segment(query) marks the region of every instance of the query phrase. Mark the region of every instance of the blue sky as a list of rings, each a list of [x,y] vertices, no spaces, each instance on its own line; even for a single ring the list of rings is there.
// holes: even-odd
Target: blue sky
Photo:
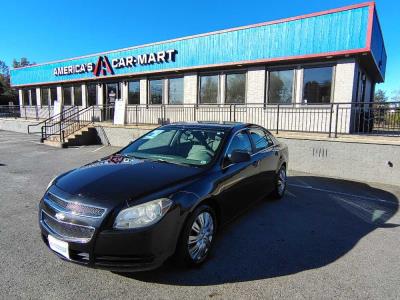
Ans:
[[[0,59],[11,65],[13,58],[25,57],[38,63],[126,47],[211,31],[282,18],[364,2],[352,0],[318,0],[242,1],[228,0],[224,1],[212,0],[192,1],[186,0],[164,1],[110,1],[100,0],[94,1],[84,0],[55,1],[51,0],[19,1],[0,0],[2,14],[0,22]],[[400,90],[399,72],[400,66],[400,40],[398,31],[400,26],[400,2],[393,0],[376,0],[377,8],[384,36],[388,58],[386,81],[377,87],[387,90],[389,95],[395,90]]]

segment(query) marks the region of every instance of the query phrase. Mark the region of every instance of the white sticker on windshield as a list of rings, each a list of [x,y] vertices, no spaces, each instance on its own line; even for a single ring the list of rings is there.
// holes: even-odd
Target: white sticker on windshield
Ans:
[[[152,139],[161,133],[165,131],[161,129],[156,129],[158,130],[155,130],[151,132],[142,138],[145,139]]]

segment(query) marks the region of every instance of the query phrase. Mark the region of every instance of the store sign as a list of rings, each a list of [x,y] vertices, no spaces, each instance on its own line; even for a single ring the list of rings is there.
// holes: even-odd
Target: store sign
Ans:
[[[88,73],[93,72],[94,76],[107,75],[113,75],[115,69],[133,68],[137,66],[144,65],[149,65],[157,63],[157,64],[171,62],[175,61],[175,57],[177,53],[177,51],[173,49],[167,50],[153,53],[143,54],[137,56],[128,56],[119,58],[115,58],[110,61],[106,55],[97,57],[99,58],[96,63],[93,62],[89,63],[72,65],[61,67],[54,68],[53,73],[56,76],[63,76],[68,75]]]

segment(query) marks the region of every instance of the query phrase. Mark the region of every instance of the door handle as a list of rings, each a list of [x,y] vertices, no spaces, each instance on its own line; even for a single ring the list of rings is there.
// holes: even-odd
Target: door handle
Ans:
[[[258,159],[257,161],[255,161],[251,164],[255,167],[259,167],[258,166],[260,162]]]
[[[274,152],[275,156],[278,156],[279,153],[276,149]]]

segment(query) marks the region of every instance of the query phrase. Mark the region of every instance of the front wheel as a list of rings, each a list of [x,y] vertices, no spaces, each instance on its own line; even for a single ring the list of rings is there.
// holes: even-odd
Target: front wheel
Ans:
[[[197,266],[203,263],[208,257],[214,242],[216,230],[216,219],[214,210],[209,205],[201,205],[196,209],[188,219],[182,232],[177,249],[176,257],[179,262],[187,266]]]
[[[287,183],[287,179],[286,168],[283,164],[283,166],[281,166],[277,174],[276,174],[274,190],[272,194],[272,196],[276,199],[280,199],[284,196],[286,189]]]

